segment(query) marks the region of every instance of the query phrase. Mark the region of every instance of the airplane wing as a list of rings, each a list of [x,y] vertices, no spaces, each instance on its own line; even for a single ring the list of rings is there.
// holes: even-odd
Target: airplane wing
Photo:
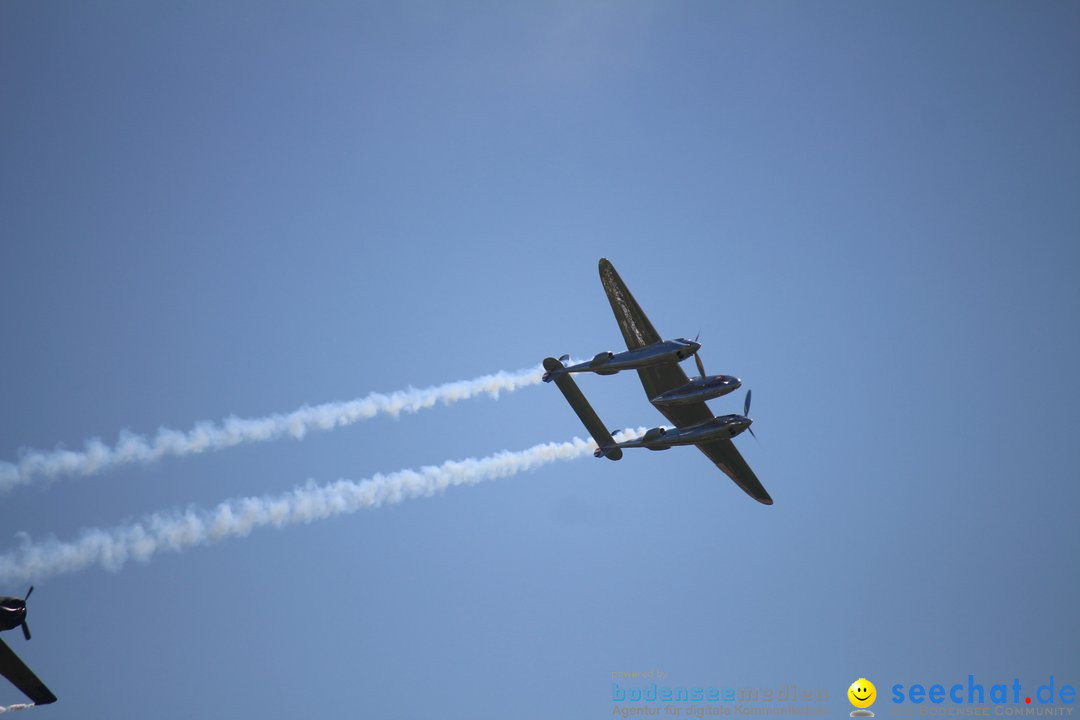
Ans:
[[[662,341],[660,337],[610,262],[603,258],[599,262],[599,270],[602,283],[629,350],[633,350]]]
[[[598,263],[602,283],[627,345],[632,350],[661,341],[660,337],[610,262],[602,258]],[[638,373],[649,400],[667,391],[683,386],[689,382],[689,378],[677,363],[668,363],[638,369]],[[680,406],[656,406],[677,428],[710,420],[715,416],[704,402]]]
[[[554,381],[584,425],[599,446],[613,446],[615,442],[607,428],[603,424],[583,394],[570,374],[560,374]],[[548,357],[543,362],[546,371],[551,372],[564,367],[559,360]],[[613,447],[606,456],[613,460],[619,460],[622,456],[622,449]]]
[[[601,280],[628,349],[632,350],[661,342],[661,338],[610,262],[604,258],[598,262]],[[666,391],[685,385],[690,380],[676,362],[637,369],[647,396],[650,400]],[[703,402],[699,405],[685,406],[672,413],[681,417],[682,424],[692,424],[710,419],[714,416]],[[659,408],[676,426],[681,426],[679,421],[663,409]],[[696,409],[685,412],[687,407]]]
[[[705,443],[695,445],[742,489],[749,495],[760,503],[771,506],[774,502],[731,440],[727,439],[718,439]]]
[[[599,270],[602,283],[629,350],[636,349],[662,340],[610,262],[602,258],[599,262]],[[723,439],[697,445],[709,459],[755,500],[771,505],[773,501],[732,442]],[[689,383],[689,378],[676,362],[637,369],[647,397],[651,399],[665,392]],[[680,428],[714,419],[714,414],[703,400],[689,405],[671,406],[653,405],[675,426]]]
[[[57,698],[18,657],[4,642],[0,639],[0,673],[11,682],[37,705],[43,705],[55,702]]]

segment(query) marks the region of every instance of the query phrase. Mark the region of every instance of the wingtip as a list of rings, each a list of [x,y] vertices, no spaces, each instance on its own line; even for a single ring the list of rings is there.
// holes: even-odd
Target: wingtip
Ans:
[[[600,258],[598,265],[598,273],[602,282],[606,288],[613,285],[616,285],[622,281],[618,279],[618,274],[613,265],[607,258]]]

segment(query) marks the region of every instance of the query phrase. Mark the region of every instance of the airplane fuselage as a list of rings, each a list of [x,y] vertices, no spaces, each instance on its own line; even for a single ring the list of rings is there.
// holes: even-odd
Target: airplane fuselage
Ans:
[[[687,405],[723,396],[741,387],[741,381],[738,377],[723,375],[696,377],[685,385],[663,393],[649,400],[655,405],[672,406]]]
[[[591,372],[603,375],[609,375],[625,370],[632,370],[662,364],[677,363],[695,354],[701,346],[697,342],[681,338],[676,340],[666,340],[643,347],[616,353],[610,351],[598,353],[592,360],[567,367],[561,371],[547,372],[543,375],[543,380],[548,383],[558,375],[566,373]]]

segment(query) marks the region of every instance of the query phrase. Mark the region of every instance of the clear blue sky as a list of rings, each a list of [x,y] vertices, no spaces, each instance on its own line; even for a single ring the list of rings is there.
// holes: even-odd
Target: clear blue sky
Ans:
[[[61,698],[40,717],[186,718],[207,708],[218,717],[583,718],[611,716],[611,672],[662,668],[676,684],[829,687],[835,716],[848,711],[842,692],[861,675],[879,686],[967,680],[1079,683],[1080,505],[1080,4],[1064,2],[880,3],[559,2],[555,3],[55,3],[9,0],[0,6],[0,459],[15,460],[21,448],[80,447],[85,439],[262,413],[530,366],[546,355],[620,349],[621,339],[596,275],[597,258],[610,257],[663,336],[701,336],[707,370],[736,374],[752,389],[759,444],[737,440],[777,505],[754,504],[693,449],[630,453],[618,464],[587,459],[395,506],[160,557],[114,574],[95,569],[39,581],[29,609],[34,641],[4,636]],[[0,553],[16,547],[18,533],[65,539],[153,512],[461,458],[584,434],[555,388],[542,386],[398,419],[381,418],[334,432],[19,489],[0,498]],[[610,426],[659,424],[633,374],[580,380]],[[720,413],[741,408],[742,394],[712,402]],[[4,685],[0,705],[22,700]]]

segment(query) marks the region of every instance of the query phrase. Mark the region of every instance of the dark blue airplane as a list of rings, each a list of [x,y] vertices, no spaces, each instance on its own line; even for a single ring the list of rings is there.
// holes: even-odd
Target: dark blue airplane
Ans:
[[[554,380],[597,444],[596,456],[617,460],[621,458],[623,448],[642,447],[654,450],[663,450],[678,445],[695,445],[722,471],[750,496],[762,504],[773,505],[772,499],[732,442],[732,438],[749,428],[752,422],[749,418],[750,392],[746,397],[743,415],[714,416],[705,401],[730,393],[741,386],[739,378],[727,375],[707,376],[698,353],[699,343],[690,340],[663,341],[609,261],[601,258],[598,265],[601,281],[627,346],[627,353],[602,353],[591,361],[566,368],[561,361],[549,357],[544,360],[545,380]],[[616,443],[569,373],[588,371],[610,375],[621,369],[636,369],[650,403],[674,425],[674,429],[659,427],[651,429],[640,439]],[[690,380],[678,363],[692,353],[695,357],[700,377]],[[618,369],[604,363],[614,361],[622,356]]]

